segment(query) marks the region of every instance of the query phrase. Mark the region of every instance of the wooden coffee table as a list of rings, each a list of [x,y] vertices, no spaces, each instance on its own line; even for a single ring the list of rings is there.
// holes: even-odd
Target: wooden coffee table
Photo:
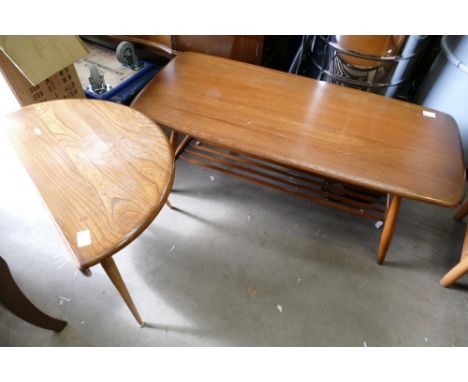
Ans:
[[[139,236],[153,220],[163,206],[171,189],[174,175],[174,158],[172,149],[163,131],[152,121],[140,113],[128,107],[104,101],[78,100],[61,100],[31,105],[0,119],[0,132],[7,137],[25,167],[58,227],[77,267],[86,275],[91,275],[89,268],[97,264],[101,264],[139,324],[144,324],[111,256]]]
[[[459,132],[454,119],[449,115],[409,103],[261,67],[196,53],[183,53],[174,59],[160,72],[135,101],[132,106],[160,124],[187,135],[176,153],[192,163],[221,171],[355,214],[384,222],[377,258],[377,263],[382,264],[392,237],[401,199],[407,198],[447,207],[456,207],[462,201],[465,176]],[[192,136],[199,141],[186,148]],[[379,193],[388,196],[386,201],[379,198]]]

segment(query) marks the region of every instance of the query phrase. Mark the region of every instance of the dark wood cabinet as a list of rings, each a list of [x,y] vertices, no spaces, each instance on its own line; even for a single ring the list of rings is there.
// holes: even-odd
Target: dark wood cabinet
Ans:
[[[167,46],[177,51],[183,52],[187,51],[203,53],[231,59],[260,65],[262,61],[262,55],[264,40],[264,36],[258,35],[166,35],[142,36],[134,36],[134,37],[159,43]]]

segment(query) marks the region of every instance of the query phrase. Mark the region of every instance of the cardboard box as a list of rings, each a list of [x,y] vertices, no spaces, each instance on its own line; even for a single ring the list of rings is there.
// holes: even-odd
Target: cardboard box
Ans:
[[[0,36],[0,69],[11,89],[22,106],[55,99],[76,98],[86,98],[74,66],[72,62],[88,54],[86,49],[78,37],[70,36]]]

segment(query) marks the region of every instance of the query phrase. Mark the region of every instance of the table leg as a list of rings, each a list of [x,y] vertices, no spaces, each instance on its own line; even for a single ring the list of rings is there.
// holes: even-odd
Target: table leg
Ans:
[[[401,199],[398,195],[393,195],[390,202],[387,213],[381,237],[377,258],[377,262],[379,265],[383,264],[386,254],[392,238],[397,217],[401,201]]]
[[[467,273],[468,273],[468,259],[464,259],[466,260],[461,261],[456,265],[440,280],[440,284],[444,287],[448,287],[450,286]]]
[[[171,133],[170,138],[169,140],[172,146],[174,152],[174,154],[177,148],[177,143],[179,135],[179,132],[172,130]]]
[[[440,284],[445,287],[449,287],[455,282],[467,273],[468,273],[468,228],[467,228],[464,241],[461,255],[460,262],[456,265],[440,280]]]
[[[173,209],[174,208],[170,201],[169,200],[168,198],[166,201],[166,205],[171,209]]]
[[[188,144],[189,144],[192,137],[188,135],[186,135],[179,145],[177,147],[175,151],[175,159],[179,158],[178,157],[183,151]]]
[[[126,286],[116,265],[112,257],[108,257],[108,258],[102,261],[101,264],[108,276],[122,297],[136,320],[141,327],[143,327],[144,323],[139,314],[135,306]]]
[[[169,140],[171,144],[174,151],[174,156],[176,160],[182,151],[187,145],[189,142],[191,138],[190,136],[186,135],[179,146],[177,144],[179,134],[177,131],[173,130],[171,132],[170,138]],[[168,199],[165,204],[170,208],[172,209],[174,208]]]
[[[176,160],[178,157],[189,143],[192,138],[191,136],[187,135],[185,136],[179,145],[177,145],[178,135],[179,133],[174,130],[172,130],[170,138],[170,142],[172,146],[174,151],[174,156]],[[169,200],[166,200],[166,204],[169,208],[173,209],[174,208],[172,204],[171,204]]]
[[[460,208],[456,213],[454,217],[455,220],[460,221],[468,214],[468,201],[466,201]]]
[[[32,324],[42,328],[59,332],[67,325],[67,322],[53,318],[44,313],[34,306],[34,304],[22,293],[11,274],[7,264],[4,259],[0,257],[0,303],[4,305],[9,310],[14,314],[24,320]]]

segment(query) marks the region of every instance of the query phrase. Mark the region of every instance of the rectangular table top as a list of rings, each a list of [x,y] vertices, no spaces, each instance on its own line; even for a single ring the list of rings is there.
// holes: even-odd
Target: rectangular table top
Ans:
[[[144,113],[158,123],[212,144],[334,179],[366,188],[449,207],[457,206],[463,198],[465,175],[459,131],[454,119],[449,115],[417,105],[262,67],[196,53],[183,53],[168,64],[154,79],[134,103],[133,107]]]

